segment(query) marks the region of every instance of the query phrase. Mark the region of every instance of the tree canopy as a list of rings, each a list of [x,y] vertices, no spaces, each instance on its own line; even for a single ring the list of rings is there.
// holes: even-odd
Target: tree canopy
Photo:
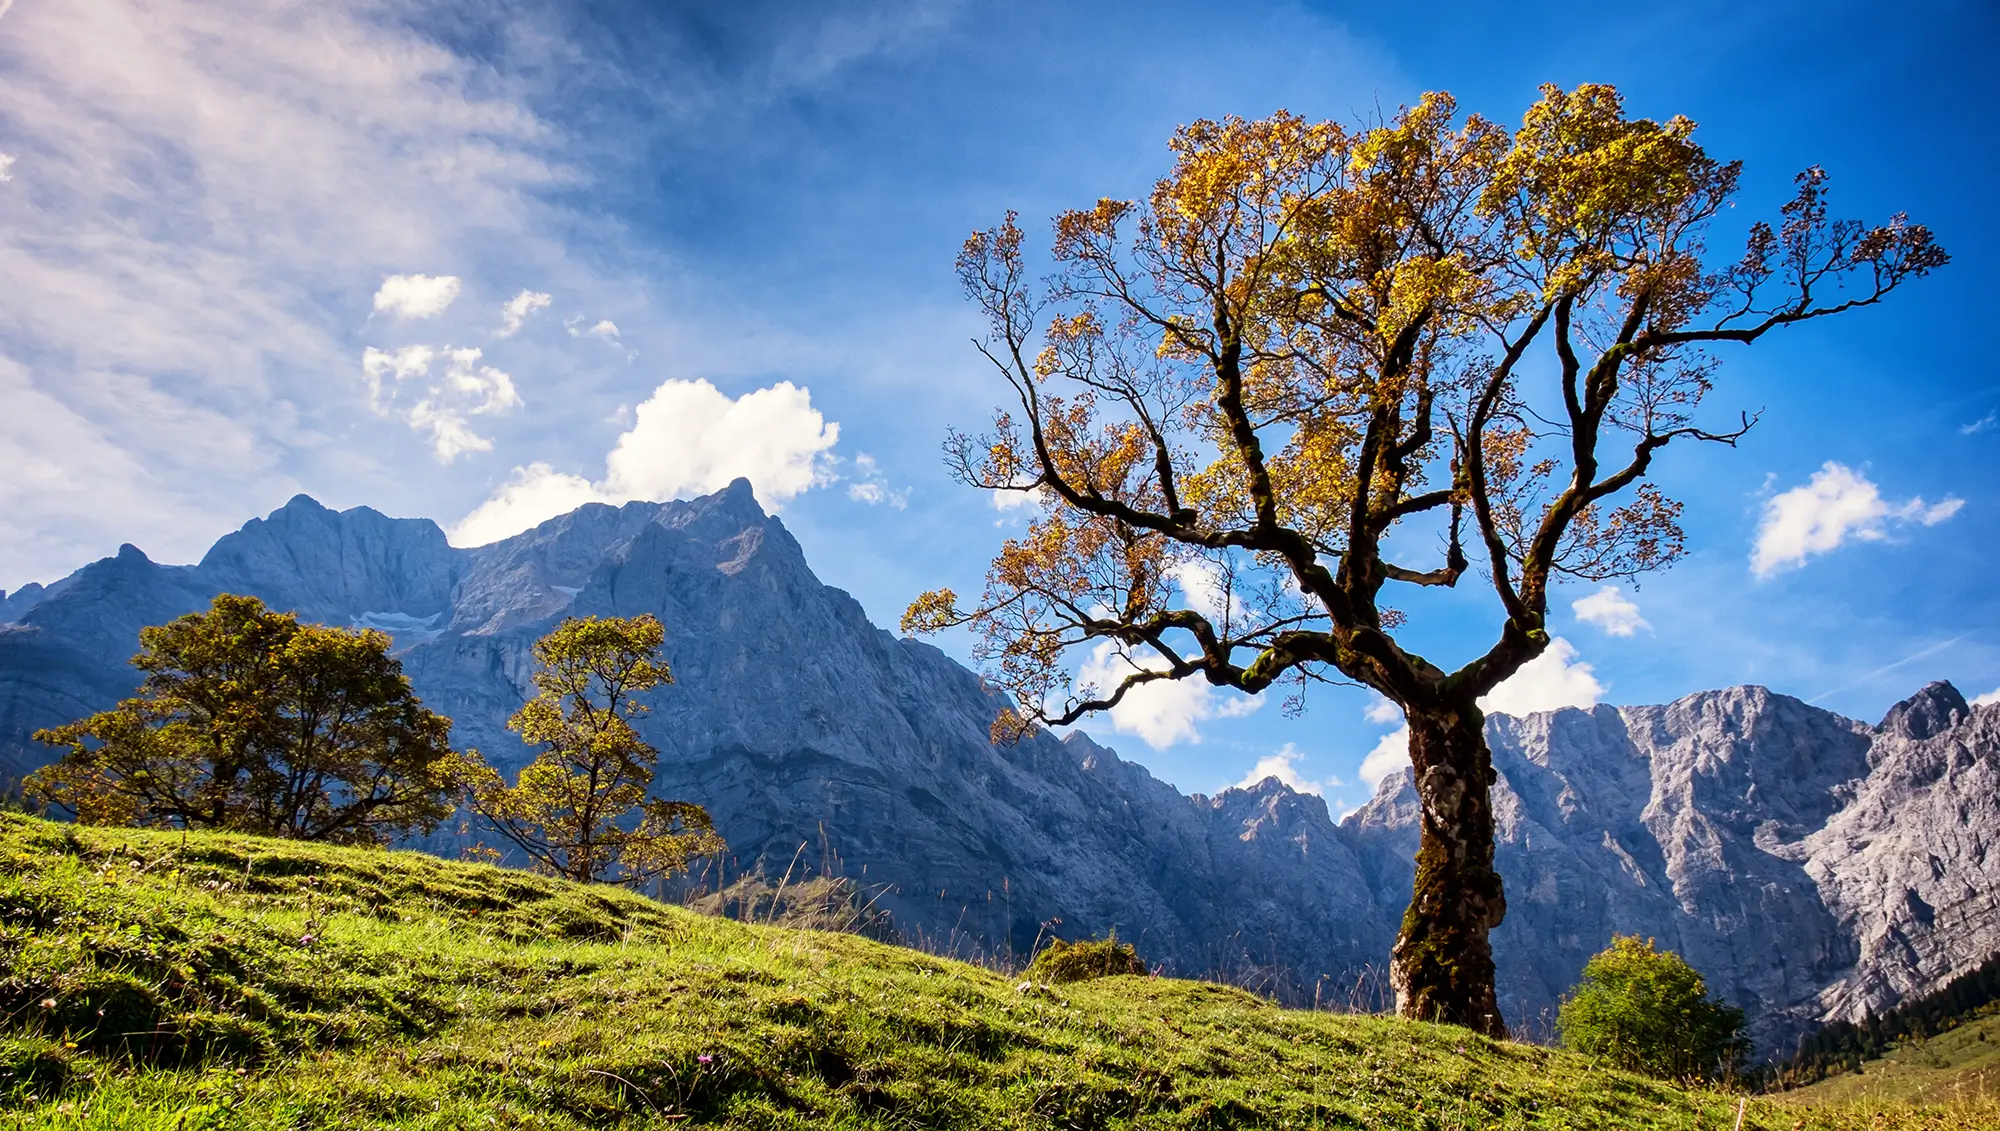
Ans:
[[[1675,1080],[1723,1078],[1740,1070],[1752,1047],[1743,1033],[1744,1012],[1710,997],[1703,976],[1675,953],[1657,949],[1653,940],[1614,935],[1612,945],[1586,962],[1581,981],[1559,1006],[1558,1025],[1565,1046],[1605,1059],[1618,1067]]]
[[[37,741],[68,748],[58,761],[26,779],[29,796],[71,810],[84,823],[222,829],[336,843],[382,843],[408,832],[431,830],[452,812],[458,762],[449,745],[450,721],[426,709],[412,691],[386,634],[299,623],[295,615],[270,611],[256,598],[225,594],[215,597],[209,610],[140,630],[141,651],[131,662],[146,675],[137,696],[81,721],[36,732]]]
[[[902,619],[905,631],[973,630],[979,658],[1016,704],[995,721],[996,739],[1075,721],[1154,681],[1193,678],[1254,694],[1284,684],[1295,707],[1313,680],[1362,683],[1404,707],[1424,819],[1416,891],[1392,970],[1406,1012],[1499,1030],[1486,937],[1506,906],[1491,861],[1490,762],[1475,701],[1547,647],[1549,589],[1562,578],[1617,579],[1668,565],[1683,553],[1682,505],[1650,480],[1660,453],[1676,443],[1737,443],[1756,418],[1736,411],[1713,423],[1701,412],[1718,376],[1715,349],[1874,303],[1947,261],[1928,231],[1899,214],[1876,226],[1832,218],[1826,172],[1808,168],[1775,222],[1750,225],[1741,255],[1712,259],[1706,239],[1737,191],[1741,165],[1709,156],[1686,118],[1633,118],[1611,86],[1546,87],[1513,131],[1432,93],[1375,125],[1352,128],[1291,115],[1193,122],[1172,136],[1173,167],[1143,202],[1108,199],[1054,218],[1049,276],[1036,279],[1015,215],[968,238],[956,263],[961,284],[989,321],[978,347],[1013,393],[985,432],[951,434],[946,462],[965,484],[1028,496],[1038,512],[1024,535],[1004,541],[975,603],[945,588],[918,596]],[[1404,647],[1402,595],[1457,585],[1469,573],[1492,589],[1500,624],[1493,643],[1453,667]],[[1113,679],[1078,680],[1109,663]]]
[[[660,655],[665,629],[654,616],[568,618],[534,645],[536,695],[510,718],[507,726],[544,750],[510,784],[475,754],[470,755],[469,803],[490,826],[543,871],[581,881],[615,880],[635,884],[682,870],[690,860],[724,848],[705,809],[695,803],[648,798],[659,753],[642,740],[632,722],[650,709],[637,697],[673,680]]]

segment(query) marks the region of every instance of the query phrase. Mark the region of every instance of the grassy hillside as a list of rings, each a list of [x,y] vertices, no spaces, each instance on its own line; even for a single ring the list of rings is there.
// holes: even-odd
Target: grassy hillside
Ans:
[[[1824,1104],[1883,1102],[1949,1104],[1965,1099],[2000,1100],[2000,1008],[1989,1008],[1985,1014],[1932,1037],[1901,1041],[1882,1057],[1864,1062],[1859,1072],[1844,1072],[1793,1093],[1801,1101]]]
[[[1604,1071],[1568,1054],[1395,1020],[1286,1011],[1228,987],[1129,976],[1049,989],[852,936],[756,927],[657,904],[625,893],[404,853],[324,848],[249,838],[76,828],[0,815],[0,1128],[667,1128],[698,1125],[755,1128],[1729,1128],[1737,1098]],[[1891,1121],[1752,1100],[1745,1128],[1954,1127],[1949,1112],[1901,1112]]]

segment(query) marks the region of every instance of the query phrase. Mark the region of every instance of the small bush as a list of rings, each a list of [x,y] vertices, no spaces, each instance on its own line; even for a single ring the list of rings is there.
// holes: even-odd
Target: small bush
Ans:
[[[1704,978],[1675,953],[1655,949],[1653,941],[1615,935],[1611,946],[1586,963],[1582,980],[1561,1004],[1557,1024],[1565,1046],[1609,1061],[1618,1067],[1673,1080],[1726,1078],[1739,1070],[1751,1047],[1743,1035],[1743,1011],[1708,997]]]
[[[1103,940],[1087,940],[1072,944],[1056,938],[1036,955],[1025,973],[1030,979],[1059,984],[1124,974],[1145,975],[1149,969],[1131,944],[1118,942],[1114,930]]]

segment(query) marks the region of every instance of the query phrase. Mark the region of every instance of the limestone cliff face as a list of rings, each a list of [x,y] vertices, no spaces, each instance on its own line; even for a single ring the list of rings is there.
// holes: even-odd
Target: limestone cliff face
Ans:
[[[1713,990],[1748,1009],[1760,1047],[1777,1053],[1819,1019],[1856,1018],[1936,987],[2000,949],[2000,873],[1985,863],[1986,848],[2000,838],[2000,786],[1993,761],[2000,748],[2000,708],[1971,711],[1949,684],[1932,684],[1872,728],[1755,686],[1700,693],[1665,706],[1562,711],[1488,721],[1488,736],[1502,780],[1494,787],[1500,823],[1499,865],[1507,884],[1510,912],[1495,937],[1504,1007],[1517,1022],[1539,1021],[1613,932],[1654,937],[1704,971]],[[1415,796],[1406,771],[1385,781],[1375,800],[1351,817],[1379,903],[1408,890],[1415,839]]]
[[[977,677],[934,648],[874,628],[851,597],[814,579],[800,547],[742,483],[692,502],[586,506],[499,544],[452,549],[434,523],[324,508],[303,496],[219,542],[197,567],[157,566],[130,546],[54,585],[8,598],[0,631],[0,776],[13,777],[47,758],[26,736],[129,695],[137,629],[201,607],[218,591],[246,592],[315,620],[390,630],[419,694],[455,721],[454,739],[511,768],[532,755],[503,725],[528,692],[532,642],[565,615],[654,613],[668,626],[667,655],[678,682],[657,695],[643,732],[662,752],[658,792],[707,804],[731,847],[729,869],[839,868],[873,890],[906,933],[963,953],[1024,954],[1044,931],[1074,936],[1113,929],[1177,973],[1221,975],[1299,1000],[1365,1001],[1385,960],[1409,892],[1417,813],[1406,773],[1386,780],[1372,803],[1336,824],[1321,800],[1270,781],[1210,797],[1186,797],[1082,734],[992,747],[986,729],[999,702]],[[1776,1052],[1819,1017],[1852,1016],[1932,988],[2000,947],[2000,906],[1987,848],[2000,838],[2000,707],[1972,709],[1947,685],[1933,685],[1870,728],[1754,686],[1702,693],[1667,705],[1489,719],[1510,913],[1495,939],[1507,1015],[1533,1028],[1613,932],[1648,934],[1686,955],[1721,993],[1750,1010],[1761,1045]]]

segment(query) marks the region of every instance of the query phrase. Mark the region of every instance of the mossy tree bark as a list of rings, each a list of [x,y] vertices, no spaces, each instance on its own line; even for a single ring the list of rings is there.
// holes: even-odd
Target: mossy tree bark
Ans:
[[[1391,980],[1402,1016],[1461,1025],[1498,1038],[1507,1035],[1493,989],[1495,970],[1489,936],[1506,911],[1502,880],[1494,866],[1494,820],[1490,789],[1496,778],[1477,706],[1468,703],[1458,710],[1408,711],[1411,761],[1421,810],[1420,839],[1412,896],[1392,953]]]

